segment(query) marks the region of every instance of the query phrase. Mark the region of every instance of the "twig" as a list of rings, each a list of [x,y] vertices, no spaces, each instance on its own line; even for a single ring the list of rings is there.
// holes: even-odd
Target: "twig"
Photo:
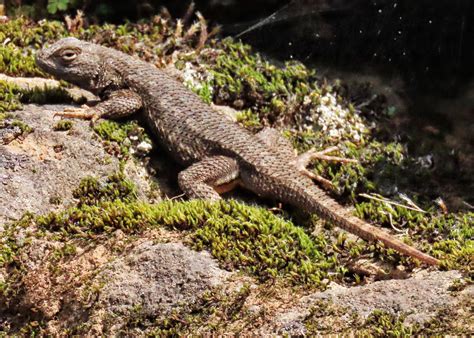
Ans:
[[[410,206],[407,206],[384,198],[380,198],[370,195],[363,193],[358,195],[364,197],[366,197],[364,198],[375,200],[389,204],[394,205],[411,210],[424,213],[428,213],[427,212],[419,208],[414,208]]]
[[[461,202],[469,208],[472,209],[474,209],[474,205],[467,203],[469,202],[463,201]]]
[[[174,200],[185,196],[185,193],[184,193],[177,195],[167,199],[171,200]]]
[[[388,213],[389,221],[392,228],[393,229],[397,232],[400,233],[406,233],[406,231],[402,229],[396,227],[393,223],[393,217],[391,213]]]
[[[421,212],[426,212],[414,203],[409,197],[404,194],[399,194],[399,197],[409,204],[411,206]]]

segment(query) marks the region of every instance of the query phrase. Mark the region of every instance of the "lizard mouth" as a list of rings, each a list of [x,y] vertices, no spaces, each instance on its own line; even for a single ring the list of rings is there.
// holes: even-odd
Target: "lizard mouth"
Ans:
[[[44,61],[44,55],[43,51],[39,51],[36,55],[35,60],[37,66],[42,70],[48,72],[52,69],[51,68],[48,64],[48,63]]]

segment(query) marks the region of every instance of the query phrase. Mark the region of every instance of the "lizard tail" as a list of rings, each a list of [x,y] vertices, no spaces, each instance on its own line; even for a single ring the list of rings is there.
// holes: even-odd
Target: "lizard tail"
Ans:
[[[304,184],[301,186],[297,183],[288,188],[289,195],[285,196],[281,196],[282,200],[308,211],[317,214],[323,218],[331,220],[335,225],[349,232],[358,236],[367,241],[381,241],[386,247],[391,248],[401,253],[417,259],[429,265],[439,265],[439,260],[429,255],[422,252],[392,236],[383,230],[368,223],[352,215],[343,207],[330,197],[321,189],[313,184]]]

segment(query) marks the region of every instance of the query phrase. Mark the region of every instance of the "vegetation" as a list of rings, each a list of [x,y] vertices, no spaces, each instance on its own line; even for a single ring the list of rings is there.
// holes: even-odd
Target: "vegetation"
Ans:
[[[447,212],[432,201],[433,197],[420,182],[432,181],[433,173],[423,167],[406,146],[382,131],[396,113],[393,108],[380,104],[370,107],[375,116],[356,108],[340,83],[329,84],[321,80],[314,71],[297,62],[290,62],[281,67],[269,63],[242,43],[229,39],[214,41],[202,16],[194,24],[182,25],[163,14],[145,22],[83,27],[80,15],[72,19],[68,25],[55,21],[34,22],[25,18],[17,18],[0,25],[0,41],[6,41],[0,48],[0,73],[18,76],[46,76],[34,65],[34,52],[43,45],[69,35],[103,44],[137,56],[160,67],[173,63],[183,73],[184,82],[207,102],[229,105],[239,110],[237,118],[242,125],[254,131],[266,126],[278,127],[300,152],[313,147],[320,149],[337,144],[342,156],[358,159],[359,163],[345,164],[319,162],[310,167],[314,172],[330,179],[335,188],[331,195],[342,203],[353,203],[358,216],[384,227],[403,230],[405,240],[442,260],[444,269],[460,269],[472,275],[474,251],[473,233],[474,213],[465,211]],[[335,242],[330,232],[312,233],[313,223],[320,221],[315,216],[310,222],[290,219],[296,213],[277,215],[264,208],[230,199],[214,203],[203,201],[167,201],[151,204],[137,199],[136,189],[123,173],[114,173],[102,181],[92,177],[85,178],[74,192],[77,204],[62,211],[41,215],[26,214],[20,221],[5,226],[0,242],[0,264],[8,271],[5,280],[0,281],[0,302],[11,305],[21,291],[25,269],[23,258],[33,240],[42,239],[59,244],[48,258],[56,263],[76,255],[76,244],[98,245],[118,229],[133,238],[153,229],[171,229],[182,234],[187,244],[198,250],[207,249],[225,268],[242,271],[262,281],[282,281],[296,287],[323,288],[332,280],[357,284],[362,278],[347,270],[348,261],[363,255],[404,265],[409,271],[416,263],[378,245],[355,242],[340,234]],[[64,83],[57,89],[24,90],[0,80],[0,128],[18,127],[25,136],[31,129],[8,112],[21,108],[21,103],[73,103]],[[216,317],[213,306],[226,312],[216,320],[227,320],[240,310],[248,290],[244,288],[242,293],[227,298],[213,293],[202,298],[193,317],[184,312],[156,325],[156,334],[185,332],[194,325]],[[92,127],[108,151],[124,160],[128,159],[132,143],[151,142],[145,131],[135,122],[101,121]],[[375,311],[360,327],[363,333],[374,335],[382,333],[397,335],[417,334],[418,328],[403,326],[403,318]],[[72,2],[60,0],[47,3],[49,13],[58,13],[72,6]],[[311,319],[319,319],[320,307],[307,320],[307,330],[320,330]],[[135,316],[130,318],[130,327],[142,325],[144,320],[138,308]],[[42,324],[32,320],[25,328],[25,332],[38,332]],[[71,121],[59,121],[54,130],[69,130]],[[60,203],[52,196],[51,204]]]

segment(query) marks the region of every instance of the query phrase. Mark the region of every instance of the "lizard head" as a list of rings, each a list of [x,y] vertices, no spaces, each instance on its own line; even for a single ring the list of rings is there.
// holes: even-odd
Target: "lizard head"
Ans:
[[[85,89],[95,89],[102,68],[104,63],[104,56],[100,54],[101,47],[72,37],[60,39],[50,46],[44,48],[37,53],[36,58],[36,64],[44,71],[60,79],[65,80]]]

